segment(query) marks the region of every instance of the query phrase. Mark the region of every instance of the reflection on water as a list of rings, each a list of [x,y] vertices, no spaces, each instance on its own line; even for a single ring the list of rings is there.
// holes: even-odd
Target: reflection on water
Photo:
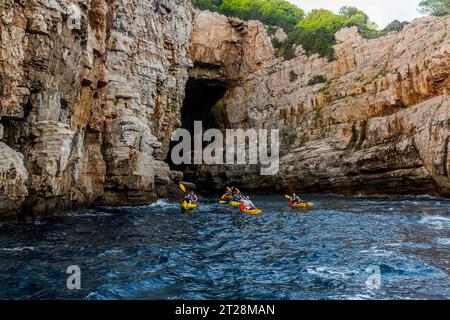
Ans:
[[[254,202],[265,212],[259,216],[243,215],[238,210],[210,202],[190,214],[182,214],[177,204],[159,201],[153,205],[135,208],[119,208],[105,207],[73,213],[56,221],[14,225],[6,224],[0,225],[0,299],[286,299],[425,299],[450,297],[450,200],[425,197],[379,198],[352,198],[333,196],[314,196],[315,207],[310,210],[301,209],[291,210],[281,196],[256,196]],[[77,264],[81,269],[81,290],[67,290],[66,285],[66,267]],[[370,275],[366,270],[369,266],[378,266],[381,273],[381,289],[375,289],[365,284]]]

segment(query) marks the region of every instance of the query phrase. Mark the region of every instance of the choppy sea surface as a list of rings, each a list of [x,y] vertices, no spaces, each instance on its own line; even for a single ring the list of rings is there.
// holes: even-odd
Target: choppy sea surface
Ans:
[[[264,212],[258,216],[242,214],[238,209],[214,203],[214,199],[204,199],[201,208],[188,214],[181,213],[178,204],[162,200],[148,206],[138,207],[104,207],[75,212],[52,221],[15,224],[0,224],[0,299],[450,299],[450,200],[428,197],[351,198],[339,196],[311,196],[315,208],[292,210],[280,194],[253,197],[255,204]],[[67,285],[67,266],[78,265],[81,271],[81,290],[68,290]]]

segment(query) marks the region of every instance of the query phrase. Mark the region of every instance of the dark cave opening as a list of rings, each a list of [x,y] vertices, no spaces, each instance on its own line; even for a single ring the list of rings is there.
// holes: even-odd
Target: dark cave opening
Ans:
[[[199,79],[190,78],[187,83],[185,97],[181,111],[182,128],[188,129],[193,134],[194,126],[194,121],[202,121],[204,130],[215,128],[221,129],[227,127],[226,123],[223,123],[223,119],[213,107],[224,95],[228,88],[227,84],[221,80]]]
[[[188,130],[193,137],[194,129],[194,121],[202,121],[203,131],[214,128],[221,130],[229,127],[228,121],[225,110],[219,107],[214,107],[219,100],[222,99],[228,89],[228,85],[225,81],[210,79],[203,79],[189,78],[186,85],[185,98],[181,110],[181,127]],[[172,170],[182,171],[185,175],[185,180],[191,181],[195,182],[195,165],[176,165],[172,162],[171,155],[173,147],[178,143],[172,141],[170,145],[168,155],[166,160],[169,164]]]

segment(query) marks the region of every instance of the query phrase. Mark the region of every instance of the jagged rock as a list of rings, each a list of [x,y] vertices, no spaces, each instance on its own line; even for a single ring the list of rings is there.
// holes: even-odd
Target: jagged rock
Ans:
[[[227,18],[216,13],[197,11],[194,28],[192,35],[190,56],[192,60],[200,63],[190,72],[194,76],[198,73],[203,77],[207,76],[210,78],[225,78],[231,80],[236,80],[246,74],[258,71],[266,60],[273,58],[274,51],[269,36],[264,32],[265,26],[261,23],[257,21],[244,22],[237,19],[233,19]]]
[[[273,34],[272,38],[275,39],[280,42],[284,42],[288,39],[288,35],[286,34],[282,28],[276,27],[276,29],[274,33]]]
[[[8,215],[13,215],[14,210],[19,210],[22,203],[28,195],[28,190],[27,186],[28,174],[23,162],[24,160],[22,155],[12,149],[4,143],[0,141],[0,212],[3,212]]]
[[[245,68],[242,73],[224,72],[218,78],[222,81],[235,80],[225,96],[212,108],[220,111],[232,128],[277,128],[281,130],[281,149],[280,170],[276,176],[261,177],[258,168],[238,166],[198,166],[195,174],[198,184],[223,186],[228,180],[240,184],[250,190],[287,190],[382,193],[431,193],[450,194],[448,168],[449,108],[450,71],[449,36],[450,17],[427,17],[413,21],[401,32],[370,40],[362,38],[355,27],[344,29],[336,34],[337,43],[335,47],[336,60],[330,62],[315,55],[307,57],[301,47],[297,47],[297,57],[288,61],[272,58],[257,68]],[[219,15],[203,12],[197,20],[193,40],[193,59],[195,65],[209,64],[209,69],[196,67],[195,78],[206,79],[211,77],[210,70],[225,68],[221,59],[211,59],[211,51],[217,58],[230,52],[220,43],[230,41],[230,32],[223,31],[230,19]],[[257,39],[246,46],[253,50],[236,59],[238,67],[246,58],[248,66],[257,61]],[[207,41],[201,31],[207,22],[222,27],[222,32],[215,33],[213,41]],[[259,38],[265,38],[263,29]]]
[[[41,14],[33,14],[29,20],[29,25],[28,32],[35,33],[49,34],[47,24],[43,15]]]
[[[9,0],[0,4],[0,28],[2,32],[0,50],[0,120],[5,130],[2,139],[11,144],[15,151],[8,149],[8,153],[21,158],[21,164],[14,164],[17,171],[27,172],[16,189],[12,189],[2,179],[0,187],[8,192],[1,194],[0,216],[22,212],[42,217],[60,211],[96,203],[107,204],[139,204],[151,202],[159,195],[164,195],[171,181],[167,165],[163,163],[169,147],[170,134],[179,123],[179,109],[164,108],[165,104],[175,103],[180,106],[184,98],[184,88],[188,75],[187,69],[192,63],[188,56],[193,17],[193,9],[189,0],[163,1],[159,11],[154,1],[92,0],[74,2],[68,0],[34,1],[32,6]],[[4,162],[0,162],[0,171],[9,169],[9,164],[17,161]]]
[[[353,28],[339,31],[335,48],[336,60],[331,62],[316,55],[306,56],[301,46],[296,48],[296,57],[288,62],[276,57],[264,24],[256,21],[246,22],[209,12],[194,11],[190,1],[88,0],[75,2],[67,0],[33,1],[33,5],[9,0],[0,2],[0,140],[0,218],[21,213],[45,217],[55,212],[95,204],[119,205],[148,203],[159,197],[181,194],[176,183],[184,178],[181,172],[171,172],[164,161],[168,153],[171,134],[180,126],[181,112],[188,78],[215,80],[228,86],[227,92],[213,108],[216,118],[233,128],[279,128],[282,134],[280,171],[277,175],[260,177],[258,166],[198,166],[197,183],[222,188],[225,181],[239,182],[250,190],[274,190],[301,188],[307,191],[430,193],[450,194],[449,175],[449,126],[450,54],[449,17],[429,17],[415,20],[401,32],[370,40],[361,38]]]

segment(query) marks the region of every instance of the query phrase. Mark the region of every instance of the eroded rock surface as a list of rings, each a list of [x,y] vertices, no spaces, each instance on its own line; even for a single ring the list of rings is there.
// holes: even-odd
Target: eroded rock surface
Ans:
[[[1,200],[0,215],[17,213],[45,216],[56,210],[65,210],[94,203],[113,204],[138,204],[147,203],[165,193],[173,175],[163,161],[167,152],[171,132],[179,125],[179,110],[184,98],[184,88],[187,78],[187,70],[191,63],[188,57],[193,15],[193,10],[189,1],[95,0],[72,1],[64,0],[39,0],[19,1],[5,0],[0,3],[0,123],[0,144]]]
[[[371,40],[362,39],[355,27],[342,30],[336,34],[337,43],[335,47],[336,60],[330,62],[315,55],[307,57],[299,47],[297,57],[286,62],[281,58],[258,59],[265,51],[263,46],[246,45],[252,52],[246,54],[255,62],[247,61],[245,65],[255,65],[259,68],[244,68],[225,95],[212,109],[220,111],[232,128],[278,128],[281,132],[281,148],[280,171],[276,176],[260,177],[258,168],[247,166],[222,167],[218,166],[200,166],[197,170],[198,181],[210,187],[232,181],[253,190],[332,191],[342,193],[431,193],[450,194],[449,181],[449,131],[450,115],[448,94],[450,87],[450,17],[428,17],[413,21],[402,32]],[[204,42],[201,27],[204,19],[215,25],[233,25],[226,17],[204,13],[210,17],[198,19],[193,35],[193,47]],[[225,52],[217,52],[217,43],[232,43],[230,32],[219,32],[214,39],[215,56],[219,57]],[[193,54],[195,65],[214,64],[208,55]],[[194,77],[210,77],[211,71],[197,69]],[[251,23],[243,23],[242,32],[255,29]],[[267,39],[264,28],[259,28],[261,34],[253,39]],[[215,69],[222,69],[224,65],[219,59]],[[202,46],[201,52],[209,52],[211,48]],[[209,65],[209,70],[215,70],[213,65]]]
[[[182,179],[182,174],[171,170],[166,162],[171,134],[181,123],[181,112],[188,78],[209,80],[228,85],[226,93],[212,108],[217,120],[230,128],[279,128],[282,137],[280,172],[274,176],[260,176],[257,167],[200,166],[195,169],[198,182],[221,188],[224,182],[234,181],[252,190],[288,190],[384,193],[431,193],[450,194],[449,157],[450,21],[449,17],[419,19],[407,26],[404,31],[373,40],[362,39],[353,27],[337,33],[336,61],[328,61],[317,56],[306,56],[301,47],[296,48],[297,57],[288,61],[276,57],[266,27],[258,21],[245,22],[213,13],[194,11],[189,0],[164,0],[154,1],[132,0],[44,0],[15,1],[3,0],[0,6],[0,217],[45,217],[56,211],[94,204],[122,205],[147,203],[177,190],[174,181]],[[279,29],[275,36],[281,42],[286,35]]]

